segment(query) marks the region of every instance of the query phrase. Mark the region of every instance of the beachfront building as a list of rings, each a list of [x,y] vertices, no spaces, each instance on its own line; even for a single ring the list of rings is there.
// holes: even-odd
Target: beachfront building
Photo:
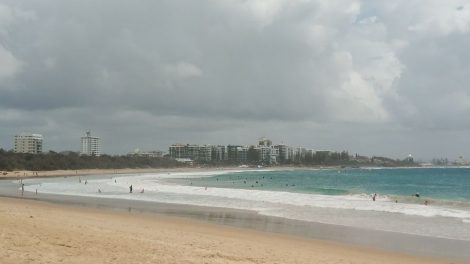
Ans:
[[[228,160],[232,162],[232,163],[245,164],[247,161],[247,157],[248,149],[250,149],[246,146],[236,145],[228,145],[227,148],[227,152]]]
[[[301,161],[305,159],[307,152],[308,151],[304,148],[302,147],[298,147],[294,149],[293,158],[294,161]]]
[[[278,162],[283,163],[288,162],[289,160],[289,148],[287,145],[283,145],[282,144],[278,145],[275,145],[274,147],[276,150],[278,154]]]
[[[279,156],[279,149],[272,145],[272,141],[269,139],[263,137],[258,140],[258,146],[255,147],[255,149],[258,153],[260,163],[261,162],[264,164],[275,164],[278,162]]]
[[[241,164],[245,164],[247,161],[247,155],[249,147],[247,146],[239,146],[241,147],[237,147],[236,152],[236,159],[237,163]]]
[[[209,145],[200,145],[180,144],[174,144],[169,147],[169,154],[171,158],[176,159],[190,159],[196,161],[211,161],[212,155],[212,147]]]
[[[258,146],[254,148],[258,153],[259,161],[265,164],[269,164],[270,163],[271,151],[271,147],[265,146]]]
[[[274,164],[278,162],[279,156],[279,150],[273,146],[258,146],[254,148],[258,153],[259,157],[259,161],[265,164]]]
[[[227,148],[227,152],[228,160],[232,162],[236,162],[237,160],[237,148],[242,147],[239,145],[228,145]]]
[[[186,145],[180,144],[174,144],[169,147],[169,154],[171,158],[176,159],[188,158],[187,150]]]
[[[212,146],[211,153],[211,160],[216,161],[224,161],[228,160],[227,146],[219,145],[217,146]]]
[[[273,147],[274,146],[271,146],[270,159],[270,164],[274,164],[278,163],[279,157],[279,153],[278,149]]]
[[[91,132],[87,130],[86,135],[87,136],[81,137],[81,146],[80,155],[93,156],[100,156],[101,152],[101,147],[100,138],[91,136]]]
[[[37,154],[42,153],[43,143],[43,136],[40,134],[24,133],[22,133],[18,135],[15,135],[14,141],[14,152],[17,153],[24,153]]]
[[[128,156],[135,156],[151,158],[163,158],[164,154],[163,151],[156,150],[152,151],[143,151],[137,148],[133,151],[129,153],[128,152]]]
[[[206,162],[211,161],[218,162],[225,161],[229,161],[232,163],[243,164],[247,163],[248,159],[249,147],[240,145],[230,145],[226,146],[220,145],[206,145],[184,144],[174,144],[169,147],[169,156],[174,159],[190,159],[194,161]],[[274,164],[278,162],[279,156],[279,152],[278,148],[274,147],[271,140],[262,137],[258,142],[259,146],[253,147],[258,155],[257,161],[261,161],[265,164]]]

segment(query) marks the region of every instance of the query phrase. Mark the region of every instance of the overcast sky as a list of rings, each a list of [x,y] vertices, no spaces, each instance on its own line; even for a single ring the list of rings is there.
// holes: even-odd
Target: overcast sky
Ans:
[[[411,153],[418,159],[470,157],[470,2],[462,0],[396,0],[392,1],[358,0],[159,0],[0,0],[0,148],[12,149],[14,135],[23,132],[42,133],[46,150],[79,150],[80,137],[88,130],[102,138],[103,151],[110,154],[125,153],[136,148],[147,150],[166,150],[171,143],[219,144],[254,144],[259,137],[266,136],[275,142],[317,149],[341,150],[368,155],[379,155],[402,158]]]

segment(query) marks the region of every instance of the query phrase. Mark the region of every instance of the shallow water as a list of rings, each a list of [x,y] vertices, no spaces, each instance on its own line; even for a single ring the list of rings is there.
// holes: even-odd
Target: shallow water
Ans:
[[[270,171],[219,172],[125,175],[114,177],[109,176],[82,178],[80,183],[76,177],[49,179],[37,179],[25,181],[27,191],[60,194],[184,204],[252,210],[265,215],[308,221],[428,236],[466,240],[470,240],[470,212],[465,191],[467,187],[469,169],[389,169],[385,170],[362,170]],[[374,203],[369,195],[372,191],[380,194]],[[422,196],[418,198],[410,196],[418,190]],[[429,199],[432,203],[427,206],[422,203],[423,199]],[[129,193],[129,185],[133,185],[133,194]],[[449,185],[457,190],[452,194]],[[401,202],[395,203],[395,197]]]

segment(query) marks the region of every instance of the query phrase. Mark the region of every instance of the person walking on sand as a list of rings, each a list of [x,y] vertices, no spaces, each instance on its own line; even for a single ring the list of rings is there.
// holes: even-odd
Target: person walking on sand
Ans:
[[[131,194],[133,190],[133,186],[131,184],[129,187],[129,191]]]
[[[24,185],[22,182],[21,190],[22,194],[21,194],[23,197],[24,193]]]

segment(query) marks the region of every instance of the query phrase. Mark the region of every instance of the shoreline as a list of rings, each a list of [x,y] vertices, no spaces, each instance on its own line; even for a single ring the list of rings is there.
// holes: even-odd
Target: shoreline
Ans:
[[[251,170],[264,169],[280,171],[301,170],[330,170],[355,169],[417,169],[450,168],[470,168],[470,166],[431,166],[383,167],[369,166],[353,167],[338,165],[334,165],[300,166],[278,166],[254,167],[235,166],[193,167],[180,167],[158,168],[135,168],[113,169],[83,169],[73,170],[69,169],[65,170],[58,170],[36,171],[26,170],[4,171],[0,170],[0,180],[7,179],[29,179],[55,177],[106,175],[111,175],[147,173],[180,172],[196,172],[232,170]]]
[[[470,252],[466,249],[470,248],[470,241],[433,237],[360,228],[354,227],[291,219],[273,216],[262,215],[254,211],[249,210],[203,206],[152,202],[109,198],[104,198],[50,194],[42,194],[38,196],[30,192],[25,192],[25,196],[21,197],[17,191],[6,195],[4,189],[0,188],[0,200],[13,198],[20,201],[35,201],[79,210],[84,209],[93,209],[112,212],[131,213],[168,217],[174,217],[202,222],[228,228],[239,228],[250,231],[264,232],[270,234],[283,235],[299,239],[315,240],[328,243],[338,243],[343,245],[387,252],[391,254],[404,254],[412,256],[429,258],[450,261],[470,261]]]
[[[82,263],[88,261],[92,263],[137,263],[151,262],[168,263],[342,263],[461,263],[456,261],[434,257],[415,256],[355,245],[315,239],[308,239],[287,234],[226,225],[189,218],[182,218],[177,215],[140,212],[136,210],[130,212],[111,210],[101,207],[94,208],[74,206],[22,199],[0,198],[0,206],[3,216],[0,220],[0,228],[3,238],[0,242],[0,259],[6,263],[41,263],[47,260],[56,263],[62,261],[69,263]]]
[[[212,167],[181,167],[159,168],[136,168],[114,169],[90,169],[68,170],[58,170],[40,171],[22,170],[8,171],[6,175],[2,174],[7,171],[0,171],[0,180],[5,179],[28,179],[71,176],[82,176],[105,175],[111,175],[147,173],[185,172],[202,172],[213,171],[236,170],[258,170],[263,169],[280,171],[303,170],[316,170],[329,169],[333,170],[338,169],[346,169],[340,165],[322,166],[318,166],[277,166],[255,167],[230,166]],[[375,167],[362,167],[358,168],[352,168],[355,169],[377,168]],[[410,167],[392,167],[395,168],[412,168]],[[382,168],[391,168],[389,167],[379,167]]]
[[[135,174],[153,173],[196,172],[230,171],[245,171],[265,169],[282,171],[283,170],[300,170],[304,169],[307,170],[310,168],[296,167],[269,167],[255,168],[247,167],[229,166],[227,167],[188,167],[162,168],[128,169],[93,169],[71,170],[36,171],[27,171],[23,170],[10,172],[6,175],[0,174],[0,180],[8,180],[31,179],[62,177],[83,176],[101,176],[112,175]],[[314,167],[309,169],[315,169]]]
[[[154,215],[172,216],[205,222],[206,223],[271,233],[281,234],[303,239],[309,239],[333,242],[373,249],[410,254],[417,256],[428,256],[436,258],[458,259],[468,261],[470,260],[470,253],[465,249],[470,248],[470,241],[462,241],[451,239],[401,233],[390,231],[383,231],[332,224],[323,224],[319,222],[309,222],[302,220],[296,220],[273,216],[261,215],[255,211],[247,210],[193,205],[131,200],[114,198],[105,198],[50,194],[41,193],[37,196],[30,192],[25,192],[24,199],[37,200],[77,209],[84,208],[92,208],[106,211],[131,212]],[[6,196],[19,198],[18,184],[7,180],[0,180],[0,196]],[[171,170],[171,172],[188,172],[192,173],[209,172],[214,172],[226,170],[232,171],[251,170],[246,168],[226,168],[217,170],[213,168],[200,168],[196,171],[192,167],[185,170]],[[169,169],[162,169],[157,173],[167,173]],[[96,176],[108,177],[112,175],[101,174]],[[280,170],[292,170],[292,168],[278,168]],[[273,167],[264,169],[273,170]]]

